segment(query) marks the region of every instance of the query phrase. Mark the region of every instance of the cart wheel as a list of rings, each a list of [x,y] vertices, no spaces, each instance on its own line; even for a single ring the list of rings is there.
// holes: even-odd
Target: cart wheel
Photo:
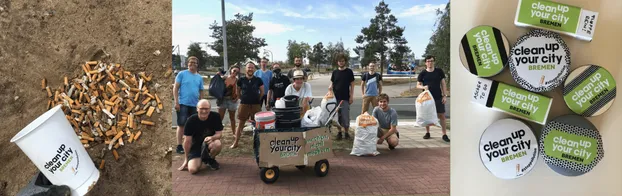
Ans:
[[[323,177],[327,175],[329,171],[329,162],[326,160],[320,160],[315,163],[315,168],[314,166],[315,174],[319,177]]]
[[[300,166],[295,166],[296,168],[301,170],[305,168],[307,166],[305,165],[298,165]]]
[[[271,168],[261,168],[260,176],[262,181],[267,184],[271,184],[275,182],[278,179],[279,175],[279,168],[277,167],[273,167]]]

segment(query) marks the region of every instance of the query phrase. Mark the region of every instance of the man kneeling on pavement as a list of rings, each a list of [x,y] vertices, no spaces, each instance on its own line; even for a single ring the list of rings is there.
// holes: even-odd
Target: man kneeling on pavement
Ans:
[[[397,129],[398,120],[396,111],[388,106],[389,102],[389,95],[382,93],[377,98],[378,102],[378,106],[374,108],[372,113],[373,117],[377,119],[379,124],[378,131],[378,140],[377,144],[383,144],[385,140],[386,140],[390,150],[393,150],[399,143],[399,133]]]
[[[203,99],[198,102],[197,107],[198,113],[189,117],[185,125],[184,134],[185,137],[183,145],[185,158],[183,164],[178,170],[183,170],[187,169],[192,174],[209,167],[214,170],[219,169],[219,164],[215,159],[222,149],[221,139],[223,126],[219,113],[210,111],[211,105],[208,100]]]

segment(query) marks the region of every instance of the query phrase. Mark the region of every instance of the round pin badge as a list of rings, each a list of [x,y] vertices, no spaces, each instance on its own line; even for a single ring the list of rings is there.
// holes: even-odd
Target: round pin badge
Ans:
[[[572,71],[569,75],[564,84],[563,91],[563,95],[566,105],[575,113],[586,117],[597,116],[607,111],[613,103],[616,96],[616,83],[613,76],[607,70],[600,66],[594,65],[584,65]]]
[[[530,172],[537,162],[539,151],[537,139],[530,126],[520,120],[510,118],[499,120],[487,127],[480,139],[479,151],[481,160],[486,168],[495,176],[502,179],[513,179],[521,177]]]
[[[511,50],[508,65],[511,73],[515,81],[524,89],[534,92],[545,92],[550,91],[562,84],[569,73],[570,59],[570,53],[569,49],[559,34],[549,31],[539,29],[535,29],[520,37],[517,42]]]
[[[480,77],[491,77],[501,73],[507,64],[510,44],[504,34],[498,29],[494,27],[482,25],[470,29],[462,38],[459,49],[459,53],[462,63],[469,72]]]
[[[578,115],[565,115],[556,118],[546,124],[541,135],[540,144],[540,149],[545,162],[551,169],[560,174],[566,176],[580,176],[592,170],[600,161],[604,156],[603,142],[601,136],[595,126],[589,121],[583,117]]]

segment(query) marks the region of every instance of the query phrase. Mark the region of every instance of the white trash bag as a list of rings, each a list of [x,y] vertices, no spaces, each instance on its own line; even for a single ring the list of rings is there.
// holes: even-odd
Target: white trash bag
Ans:
[[[357,128],[355,130],[355,135],[353,143],[353,147],[350,155],[361,156],[375,156],[381,153],[377,152],[378,128],[378,123],[377,119],[370,115],[367,112],[358,116],[356,119]]]
[[[303,118],[301,123],[301,127],[319,127],[321,124],[321,117],[322,109],[319,107],[314,107],[306,112]]]
[[[435,101],[432,97],[431,92],[427,90],[418,95],[416,102],[416,117],[415,126],[420,127],[424,127],[430,125],[432,125],[440,127],[439,119],[438,118],[436,108]]]
[[[338,104],[336,99],[331,91],[329,91],[324,97],[321,102],[320,106],[321,110],[319,123],[323,125],[327,123],[327,122],[332,119],[329,119],[331,113],[337,112],[337,110]],[[333,125],[335,125],[339,126],[338,121],[338,115],[333,115]]]

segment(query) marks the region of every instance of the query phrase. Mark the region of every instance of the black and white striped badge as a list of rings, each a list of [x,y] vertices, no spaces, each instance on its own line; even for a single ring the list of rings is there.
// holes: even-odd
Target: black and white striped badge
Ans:
[[[616,83],[614,77],[607,70],[600,66],[594,65],[584,65],[572,71],[566,80],[563,89],[563,94],[566,105],[575,113],[586,117],[597,116],[607,111],[613,103],[616,96]]]
[[[469,72],[480,77],[491,77],[502,72],[508,61],[508,57],[510,44],[504,34],[497,28],[490,26],[481,25],[470,29],[462,38],[459,49],[459,53],[462,63]]]

